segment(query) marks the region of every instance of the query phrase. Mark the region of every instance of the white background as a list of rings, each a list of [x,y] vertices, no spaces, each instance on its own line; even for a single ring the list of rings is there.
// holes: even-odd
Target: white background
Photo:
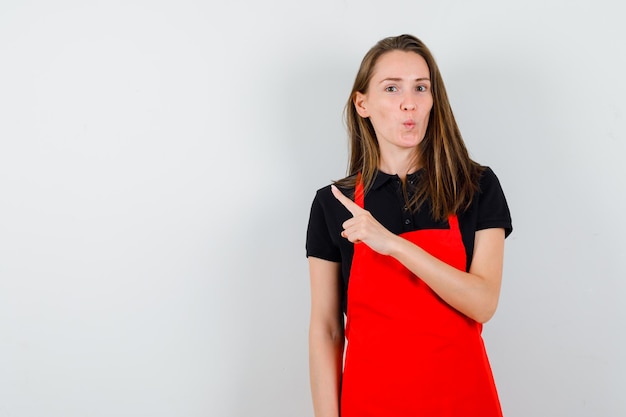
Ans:
[[[3,1],[0,5],[0,417],[194,416],[312,416],[308,383],[307,342],[309,295],[304,243],[309,207],[316,190],[345,174],[347,144],[341,113],[362,55],[380,38],[410,32],[425,41],[438,59],[460,127],[473,157],[497,172],[508,198],[516,230],[507,241],[504,281],[499,311],[483,331],[506,416],[626,416],[625,248],[626,104],[623,10],[619,1],[372,1],[341,0],[291,1]]]

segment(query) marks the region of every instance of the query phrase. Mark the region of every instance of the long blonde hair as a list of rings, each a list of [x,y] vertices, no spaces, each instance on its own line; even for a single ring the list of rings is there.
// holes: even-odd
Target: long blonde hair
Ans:
[[[357,92],[366,94],[377,61],[383,54],[397,50],[416,53],[424,58],[429,68],[433,103],[425,136],[418,146],[417,153],[420,165],[424,168],[423,181],[419,182],[415,194],[407,202],[409,207],[415,211],[429,198],[431,203],[432,215],[435,220],[444,220],[449,215],[464,210],[470,205],[474,195],[478,189],[478,181],[483,168],[470,158],[453,114],[439,69],[432,54],[423,42],[411,35],[403,35],[382,39],[367,52],[361,63],[349,98],[345,107],[344,114],[350,141],[350,158],[347,177],[337,182],[340,187],[354,188],[357,172],[361,173],[365,194],[370,189],[380,164],[380,152],[376,135],[370,119],[359,116],[354,105],[354,99]]]

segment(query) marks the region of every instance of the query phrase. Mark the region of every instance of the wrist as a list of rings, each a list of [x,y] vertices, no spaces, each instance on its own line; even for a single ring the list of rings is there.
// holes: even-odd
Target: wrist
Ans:
[[[405,239],[395,234],[391,234],[394,236],[390,240],[388,251],[387,255],[388,255],[397,259],[402,256],[403,251],[404,253],[406,243],[409,242]]]

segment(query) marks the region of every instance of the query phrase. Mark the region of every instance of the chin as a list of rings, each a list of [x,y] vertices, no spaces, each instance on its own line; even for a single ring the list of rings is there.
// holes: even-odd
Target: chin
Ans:
[[[422,138],[417,139],[416,137],[415,139],[407,140],[409,139],[404,139],[399,142],[399,146],[407,148],[412,148],[416,147],[422,142]]]

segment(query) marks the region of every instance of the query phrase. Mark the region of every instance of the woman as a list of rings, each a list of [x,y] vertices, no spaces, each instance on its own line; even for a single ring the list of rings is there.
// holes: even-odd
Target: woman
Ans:
[[[346,119],[352,146],[348,177],[318,191],[312,205],[307,240],[312,295],[310,333],[310,374],[315,417],[417,416],[492,417],[502,416],[497,393],[481,336],[482,324],[494,315],[500,291],[505,237],[512,231],[510,213],[498,179],[492,171],[470,159],[452,113],[441,76],[431,53],[420,40],[408,34],[381,40],[364,56],[346,107]],[[344,335],[348,343],[344,353]]]

